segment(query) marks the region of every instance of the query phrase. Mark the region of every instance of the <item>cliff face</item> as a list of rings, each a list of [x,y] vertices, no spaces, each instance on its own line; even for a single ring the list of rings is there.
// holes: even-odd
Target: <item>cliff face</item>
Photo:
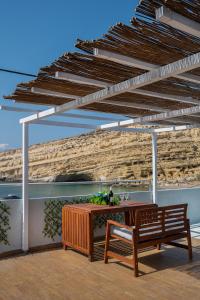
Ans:
[[[70,181],[79,179],[84,180],[116,179],[151,179],[151,139],[150,135],[116,132],[99,131],[94,133],[47,143],[39,145],[34,145],[30,147],[30,180],[34,181],[55,180],[66,180]],[[193,130],[181,132],[160,134],[158,140],[158,172],[160,181],[174,183],[200,181],[200,129],[193,129]],[[21,150],[19,149],[0,153],[0,178],[4,178],[7,181],[20,181],[22,168],[21,161]]]

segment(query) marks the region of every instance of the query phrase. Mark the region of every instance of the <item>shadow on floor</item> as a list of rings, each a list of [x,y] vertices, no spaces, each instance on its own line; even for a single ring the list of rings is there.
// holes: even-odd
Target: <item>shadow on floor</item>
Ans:
[[[174,247],[168,246],[163,245],[161,251],[159,251],[152,247],[147,250],[151,251],[142,250],[139,254],[139,270],[140,268],[140,264],[144,264],[150,268],[148,274],[156,272],[161,270],[172,269],[178,271],[183,272],[200,280],[200,246],[193,246],[193,260],[189,262],[187,250]],[[110,250],[124,256],[128,256],[132,255],[132,251],[131,246],[121,241],[116,240],[111,242]],[[95,244],[94,250],[94,261],[99,261],[103,260],[104,254],[104,242]],[[123,263],[110,260],[110,263],[116,263],[128,268],[131,269],[131,267],[124,264]],[[145,274],[140,271],[140,275]]]
[[[192,238],[199,239],[200,239],[200,223],[195,224],[191,225],[191,234]]]

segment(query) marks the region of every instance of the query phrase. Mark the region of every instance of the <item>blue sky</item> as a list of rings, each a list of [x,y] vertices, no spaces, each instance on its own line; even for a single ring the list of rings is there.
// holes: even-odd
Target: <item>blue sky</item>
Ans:
[[[0,37],[1,41],[0,52],[0,68],[6,68],[36,74],[40,67],[45,66],[49,64],[58,57],[65,52],[75,50],[74,45],[77,38],[86,39],[94,39],[99,37],[108,30],[108,28],[118,22],[123,22],[128,24],[130,19],[134,14],[134,9],[138,1],[136,0],[103,0],[99,1],[89,0],[75,0],[71,1],[65,0],[36,0],[32,1],[28,0],[8,0],[1,1],[0,20]],[[21,127],[18,122],[19,118],[25,116],[24,114],[4,112],[0,110],[0,150],[18,147],[21,147]],[[30,139],[31,144],[79,134],[84,131],[78,129],[46,127],[33,125],[35,126],[31,126]],[[14,75],[0,72],[0,105],[13,105],[12,102],[3,100],[2,96],[10,94],[15,88],[16,84],[22,82],[30,80],[28,77]]]

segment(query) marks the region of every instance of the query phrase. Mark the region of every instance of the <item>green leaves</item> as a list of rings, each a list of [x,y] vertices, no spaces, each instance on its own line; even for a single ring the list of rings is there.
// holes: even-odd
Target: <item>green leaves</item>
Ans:
[[[111,220],[116,221],[122,223],[124,220],[124,213],[118,213],[114,214],[110,213],[109,214],[105,214],[99,215],[94,216],[93,222],[94,228],[103,228],[101,227],[106,226],[107,220]]]
[[[89,202],[93,204],[100,205],[104,205],[108,204],[109,200],[109,197],[107,191],[102,191],[104,192],[100,192],[93,195],[89,198]]]
[[[85,198],[79,198],[81,199],[76,199],[72,201],[66,200],[62,200],[58,199],[50,200],[45,201],[44,215],[44,222],[43,235],[46,237],[50,238],[54,241],[56,236],[61,236],[62,232],[62,207],[65,205],[83,203],[87,203],[89,199]]]
[[[101,205],[106,205],[106,201],[107,193],[105,192],[103,193],[99,193],[89,198],[83,198],[72,200],[74,201],[56,199],[52,200],[49,200],[45,201],[44,216],[44,222],[43,235],[53,240],[54,241],[56,237],[61,236],[62,232],[62,208],[64,205],[84,203],[88,203],[88,202]],[[98,227],[98,228],[102,228],[106,223],[108,219],[111,219],[117,221],[122,222],[124,218],[123,214],[117,213],[119,214],[112,214],[98,215],[94,217],[94,229]],[[120,203],[120,198],[116,195],[113,200],[116,206]]]
[[[4,202],[0,201],[0,244],[9,245],[8,236],[8,231],[11,229],[10,224],[10,207]]]
[[[107,192],[102,192],[98,193],[94,195],[89,198],[89,202],[93,204],[100,205],[104,205],[108,204],[109,201],[108,194]],[[113,198],[113,204],[115,205],[119,205],[120,203],[120,197],[116,195]]]

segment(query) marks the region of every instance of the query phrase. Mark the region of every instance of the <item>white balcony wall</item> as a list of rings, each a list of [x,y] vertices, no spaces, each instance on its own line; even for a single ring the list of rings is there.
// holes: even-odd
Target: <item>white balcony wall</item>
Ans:
[[[22,200],[3,200],[10,208],[10,215],[9,220],[10,218],[10,224],[11,230],[8,231],[8,240],[10,244],[11,245],[5,245],[1,243],[0,244],[0,253],[21,249],[22,241]]]
[[[188,215],[192,224],[196,223],[200,223],[200,188],[187,188],[183,189],[176,189],[160,190],[158,193],[159,206],[174,204],[183,203],[188,203]],[[30,200],[29,211],[29,247],[35,247],[55,243],[61,242],[61,237],[56,237],[54,241],[47,237],[44,237],[43,233],[44,223],[44,212],[45,202],[46,198],[44,199]],[[3,200],[10,208],[10,222],[11,230],[8,231],[8,239],[11,245],[4,245],[0,243],[0,253],[21,249],[22,245],[22,201],[20,200]],[[152,198],[151,192],[133,192],[129,194],[130,199],[136,201],[150,202]],[[102,235],[102,230],[97,229],[95,235]],[[70,200],[76,198],[76,196],[71,197],[64,197]]]

